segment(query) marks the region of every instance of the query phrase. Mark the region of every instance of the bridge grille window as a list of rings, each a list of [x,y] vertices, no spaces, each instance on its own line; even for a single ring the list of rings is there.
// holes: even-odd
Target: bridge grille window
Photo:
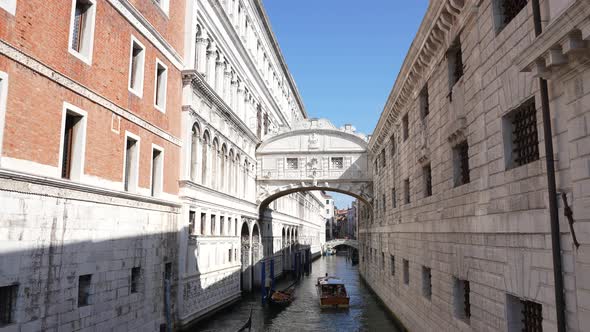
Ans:
[[[16,302],[18,291],[18,285],[11,285],[9,286],[0,287],[0,327],[14,323],[14,318],[16,310]]]
[[[507,142],[508,146],[506,150],[511,156],[507,156],[508,168],[516,167],[524,165],[534,161],[539,160],[539,146],[536,115],[536,110],[534,98],[532,98],[506,116],[506,120],[504,122],[508,127],[507,131],[511,138]]]
[[[331,165],[333,169],[343,169],[343,157],[332,157],[331,160]]]
[[[425,193],[424,191],[425,197],[433,196],[432,195],[432,176],[431,165],[429,164],[424,167],[423,166],[424,185]]]
[[[454,278],[454,285],[453,290],[454,296],[454,307],[455,317],[456,317],[465,321],[468,323],[471,316],[470,295],[470,286],[469,281],[456,278]]]
[[[455,177],[455,185],[456,187],[470,182],[469,156],[469,147],[467,141],[464,141],[453,148],[453,152],[455,164],[455,171],[454,169]]]
[[[296,158],[287,158],[287,169],[291,170],[295,170],[298,169],[298,159]]]
[[[543,320],[542,311],[542,304],[532,301],[518,298],[511,295],[507,295],[508,323],[508,331],[513,332],[519,331],[532,332],[543,332],[542,322]]]

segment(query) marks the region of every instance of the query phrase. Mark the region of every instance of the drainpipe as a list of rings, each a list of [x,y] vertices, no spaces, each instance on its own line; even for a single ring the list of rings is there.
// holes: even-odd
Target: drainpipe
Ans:
[[[559,219],[558,215],[556,183],[555,177],[554,156],[552,140],[552,133],[547,80],[539,77],[539,82],[541,97],[543,123],[546,158],[547,178],[548,188],[552,249],[554,277],[555,283],[554,287],[555,291],[555,301],[557,324],[558,332],[566,332],[565,309],[564,286],[562,268]],[[542,33],[542,27],[539,0],[532,0],[532,6],[534,23],[535,35],[538,36]]]

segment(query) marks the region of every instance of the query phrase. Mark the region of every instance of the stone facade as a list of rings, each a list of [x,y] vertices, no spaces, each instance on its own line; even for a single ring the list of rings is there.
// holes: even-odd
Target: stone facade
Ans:
[[[361,274],[409,330],[423,331],[440,330],[519,331],[524,321],[540,323],[544,331],[557,331],[551,237],[548,204],[541,93],[536,75],[549,79],[549,94],[558,192],[564,193],[576,221],[574,228],[581,245],[576,249],[564,212],[562,197],[558,198],[567,328],[572,331],[583,331],[589,326],[588,315],[587,222],[590,215],[587,210],[588,151],[582,147],[590,139],[587,128],[590,115],[586,102],[588,75],[586,51],[590,7],[583,1],[539,1],[544,32],[536,38],[533,21],[533,0],[508,12],[509,4],[494,0],[474,1],[432,1],[404,63],[369,145],[372,156],[375,197],[372,211],[361,207],[359,229]],[[523,316],[524,306],[536,314]]]

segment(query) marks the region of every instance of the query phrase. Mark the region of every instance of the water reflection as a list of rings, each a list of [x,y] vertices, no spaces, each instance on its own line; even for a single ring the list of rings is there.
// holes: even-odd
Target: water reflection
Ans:
[[[248,318],[251,308],[253,312],[252,331],[399,331],[389,314],[360,279],[357,267],[352,265],[342,256],[322,257],[314,262],[311,276],[303,278],[301,282],[297,284],[295,292],[296,299],[289,307],[278,309],[262,306],[260,302],[260,294],[256,292],[244,296],[242,300],[205,320],[199,323],[190,331],[230,331],[235,332]],[[326,272],[344,280],[350,297],[350,309],[320,309],[315,287],[317,277],[324,276]],[[284,280],[278,283],[277,288],[286,287],[291,281]]]

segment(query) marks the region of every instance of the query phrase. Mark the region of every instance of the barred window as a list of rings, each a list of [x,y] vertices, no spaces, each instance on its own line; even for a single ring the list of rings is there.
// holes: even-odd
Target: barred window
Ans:
[[[16,310],[16,301],[18,293],[18,285],[12,285],[8,286],[0,287],[0,327],[11,324],[15,322],[14,318]]]
[[[332,157],[331,160],[331,165],[333,169],[343,169],[343,157]]]
[[[469,155],[469,149],[467,141],[464,141],[453,148],[454,170],[454,183],[455,187],[465,184],[470,182]]]
[[[512,168],[524,165],[534,161],[539,160],[539,144],[537,128],[536,109],[533,97],[516,109],[508,114],[503,121],[505,128],[504,132],[505,138],[505,148],[507,168]]]
[[[521,331],[532,332],[539,332],[543,331],[542,324],[543,319],[542,310],[542,305],[536,302],[519,298],[511,295],[507,295],[507,315],[508,331],[511,332]]]
[[[453,293],[454,311],[455,317],[456,317],[465,321],[468,323],[471,316],[470,295],[470,286],[469,281],[459,279],[454,277]]]
[[[287,169],[292,170],[298,169],[298,159],[296,158],[287,158],[287,163],[286,161]]]
[[[424,188],[424,193],[425,197],[433,196],[432,195],[432,176],[431,165],[429,164],[422,168],[424,169],[423,170]]]

